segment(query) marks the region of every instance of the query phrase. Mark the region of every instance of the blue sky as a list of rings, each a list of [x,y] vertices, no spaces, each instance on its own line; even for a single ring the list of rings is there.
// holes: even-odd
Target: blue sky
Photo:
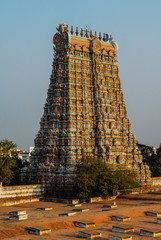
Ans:
[[[111,1],[107,0],[80,0],[82,1],[64,0],[59,1],[51,0],[0,0],[0,140],[6,138],[15,142],[20,148],[27,149],[28,146],[33,145],[33,141],[38,130],[40,119],[42,115],[51,72],[51,68],[53,57],[53,51],[52,38],[56,31],[56,27],[61,23],[81,27],[88,25],[94,31],[111,33],[119,44],[118,59],[118,63],[120,70],[120,76],[126,104],[128,109],[128,115],[132,124],[132,129],[138,140],[142,143],[158,147],[161,142],[161,34],[161,0],[152,1],[144,0],[137,1],[115,0]]]

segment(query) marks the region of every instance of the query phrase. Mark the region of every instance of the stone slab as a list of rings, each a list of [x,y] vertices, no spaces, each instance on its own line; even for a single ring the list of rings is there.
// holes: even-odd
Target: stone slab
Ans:
[[[79,221],[75,221],[74,223],[76,227],[89,228],[95,227],[95,223],[93,222],[92,222],[85,220],[81,220]]]
[[[157,224],[161,224],[161,218],[157,218]]]
[[[44,211],[52,210],[54,208],[48,207],[43,207],[45,208],[41,207],[43,208],[37,208],[37,210],[46,210]]]
[[[153,237],[157,237],[161,236],[161,230],[153,229],[140,229],[140,235],[143,236]]]
[[[93,239],[100,238],[102,235],[99,231],[95,230],[88,230],[84,231],[79,231],[79,237],[82,237],[88,239]]]
[[[51,231],[51,229],[41,226],[37,226],[35,227],[29,227],[28,230],[30,234],[40,235],[49,234]]]
[[[103,205],[103,208],[112,208],[110,209],[114,208],[117,208],[117,205]]]
[[[72,216],[76,214],[76,212],[69,212],[65,213],[60,213],[58,216],[62,217],[67,216]]]
[[[81,204],[70,204],[66,206],[70,207],[79,207],[83,205]]]
[[[112,232],[125,233],[130,232],[134,232],[134,228],[133,227],[128,225],[123,224],[121,225],[116,225],[112,226]]]
[[[109,234],[108,239],[109,240],[132,240],[132,236],[127,235],[119,233],[111,233],[113,234]]]
[[[110,208],[103,208],[102,211],[110,211]]]
[[[77,199],[72,199],[71,202],[71,204],[79,204],[79,201],[81,200]]]
[[[26,211],[13,211],[9,212],[9,215],[22,215],[26,214]]]
[[[82,209],[75,209],[72,211],[81,212],[86,212],[90,210],[85,208],[84,208]]]
[[[132,219],[128,216],[120,215],[113,215],[112,217],[111,215],[111,220],[116,221],[126,222],[131,220]]]
[[[21,215],[23,214],[19,215],[10,215],[9,220],[16,220],[17,221],[24,220],[28,219],[28,215],[26,214]]]
[[[147,211],[144,213],[148,216],[161,217],[161,212],[151,211]]]

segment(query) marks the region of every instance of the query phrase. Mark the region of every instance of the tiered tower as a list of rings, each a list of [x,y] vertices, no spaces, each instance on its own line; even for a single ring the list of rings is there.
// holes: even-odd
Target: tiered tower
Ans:
[[[150,172],[148,166],[143,164],[141,154],[137,146],[135,136],[131,130],[131,124],[128,118],[122,89],[119,75],[119,71],[116,58],[117,46],[111,35],[105,34],[97,36],[96,31],[94,36],[91,31],[81,29],[80,34],[77,27],[75,34],[72,26],[69,34],[68,26],[60,24],[53,38],[54,50],[54,58],[52,68],[52,72],[43,115],[40,122],[40,129],[35,140],[35,150],[32,155],[31,160],[31,166],[24,169],[21,175],[21,181],[28,183],[50,183],[54,186],[71,186],[75,174],[76,166],[83,153],[88,154],[94,153],[103,159],[105,162],[113,164],[126,164],[138,172],[141,182],[146,182],[150,181]]]

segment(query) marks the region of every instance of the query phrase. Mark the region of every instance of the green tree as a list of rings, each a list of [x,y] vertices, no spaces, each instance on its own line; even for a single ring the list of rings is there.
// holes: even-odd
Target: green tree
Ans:
[[[11,141],[9,141],[5,139],[1,141],[0,142],[0,182],[3,182],[4,185],[8,185],[13,177],[14,175],[13,169],[16,167],[16,160],[17,152],[15,148],[18,146]]]
[[[138,147],[142,154],[143,158],[143,162],[147,164],[148,165],[149,165],[152,175],[152,177],[157,177],[161,176],[161,143],[159,147],[160,148],[158,148],[156,153],[154,153],[153,147],[138,143]]]
[[[104,197],[115,195],[118,190],[127,189],[131,189],[139,186],[139,183],[137,179],[137,176],[132,170],[128,169],[124,166],[125,167],[120,167],[120,165],[108,165],[101,160],[103,159],[98,158],[95,156],[90,156],[84,157],[84,155],[77,166],[77,175],[74,182],[74,186],[77,197],[80,198],[86,199],[90,197],[95,197],[99,196]]]
[[[118,165],[115,167],[114,176],[114,177],[117,183],[117,190],[121,192],[121,194],[130,193],[133,188],[137,188],[141,185],[140,184],[137,173],[131,169],[130,169],[125,165]]]

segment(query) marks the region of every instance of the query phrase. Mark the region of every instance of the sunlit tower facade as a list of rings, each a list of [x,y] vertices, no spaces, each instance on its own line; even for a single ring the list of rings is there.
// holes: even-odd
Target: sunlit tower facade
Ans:
[[[111,164],[124,164],[132,168],[137,172],[141,182],[146,182],[150,181],[150,172],[148,166],[143,164],[142,160],[142,156],[137,146],[137,141],[135,136],[131,129],[131,124],[128,117],[119,75],[119,70],[117,62],[117,44],[109,34],[94,34],[86,29],[79,32],[77,27],[75,33],[72,26],[69,32],[68,25],[60,24],[53,38],[54,50],[54,57],[52,67],[52,71],[43,115],[40,122],[40,129],[35,139],[35,148],[31,158],[31,166],[25,169],[21,175],[21,181],[28,183],[42,183],[52,184],[52,186],[66,188],[71,187],[76,173],[76,166],[83,154],[91,155],[95,154],[105,162]]]

